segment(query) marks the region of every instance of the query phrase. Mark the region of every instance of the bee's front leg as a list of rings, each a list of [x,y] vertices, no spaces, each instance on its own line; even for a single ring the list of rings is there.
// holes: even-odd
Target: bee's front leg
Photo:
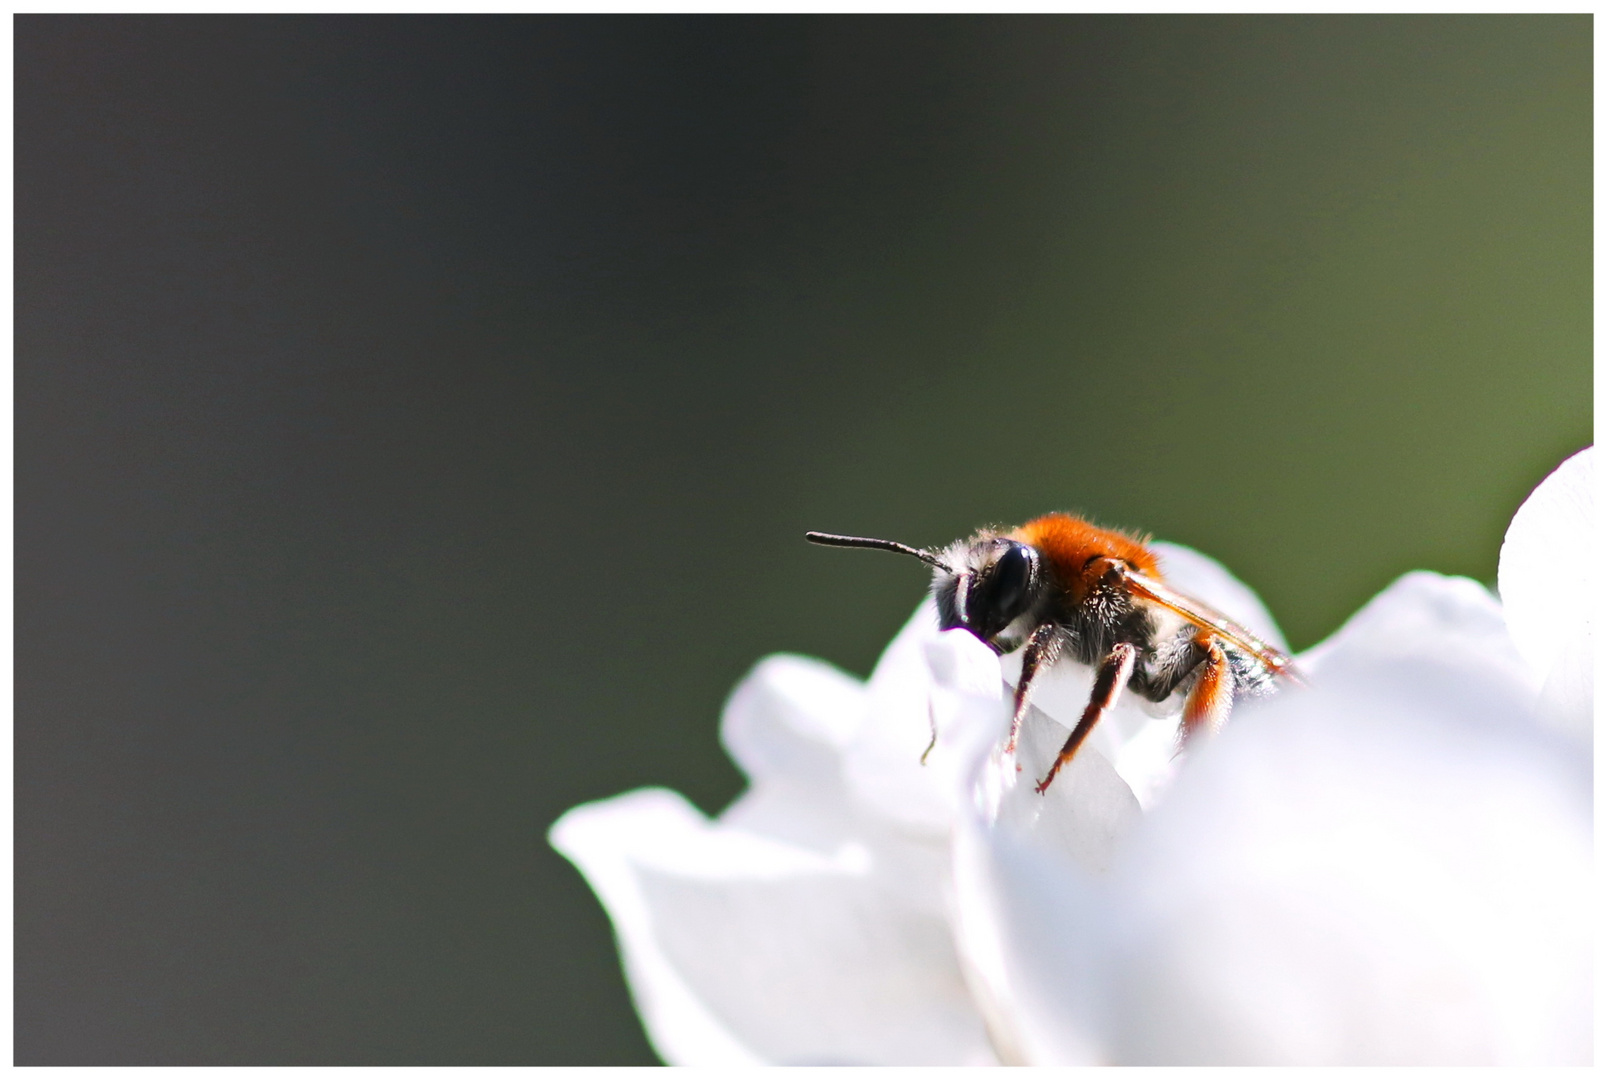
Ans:
[[[1015,694],[1013,716],[1004,752],[1012,755],[1015,751],[1021,725],[1029,704],[1029,694],[1035,677],[1054,663],[1062,648],[1063,637],[1058,626],[1053,623],[1046,623],[1037,627],[1029,637],[1022,656],[1022,667]]]
[[[1090,700],[1079,722],[1064,745],[1048,773],[1035,789],[1040,794],[1045,792],[1062,766],[1071,761],[1093,727],[1113,704],[1131,675],[1138,652],[1136,645],[1124,642],[1116,645],[1099,666]]]

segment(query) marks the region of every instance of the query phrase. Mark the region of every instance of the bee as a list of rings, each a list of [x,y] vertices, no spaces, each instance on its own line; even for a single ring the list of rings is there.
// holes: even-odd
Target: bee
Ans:
[[[934,568],[931,588],[942,629],[965,629],[1001,655],[1022,648],[1022,665],[1005,752],[1013,754],[1036,678],[1065,658],[1096,669],[1091,699],[1049,771],[1034,789],[1043,794],[1125,688],[1156,704],[1184,690],[1180,741],[1219,731],[1238,696],[1268,692],[1279,677],[1300,680],[1288,656],[1206,604],[1171,589],[1162,578],[1158,558],[1144,539],[1055,512],[1011,530],[986,528],[941,550],[922,549],[887,540],[811,532],[805,538],[816,545],[880,549],[912,556]]]

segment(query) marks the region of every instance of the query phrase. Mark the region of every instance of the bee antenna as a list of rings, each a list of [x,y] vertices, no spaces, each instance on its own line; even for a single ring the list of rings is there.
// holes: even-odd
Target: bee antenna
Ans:
[[[892,541],[870,538],[846,536],[811,531],[806,533],[806,541],[823,546],[867,548],[885,550],[910,555],[936,568],[954,574],[953,569],[931,552]]]

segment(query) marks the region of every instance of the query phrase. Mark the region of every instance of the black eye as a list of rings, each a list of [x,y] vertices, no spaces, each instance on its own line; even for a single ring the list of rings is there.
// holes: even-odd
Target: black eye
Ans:
[[[996,562],[991,577],[989,599],[994,610],[1003,613],[1015,614],[1027,588],[1031,572],[1031,561],[1025,545],[1012,541],[1009,547]]]

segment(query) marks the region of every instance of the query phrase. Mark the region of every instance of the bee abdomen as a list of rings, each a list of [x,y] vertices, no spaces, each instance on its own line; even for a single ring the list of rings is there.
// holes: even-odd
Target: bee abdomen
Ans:
[[[1269,692],[1274,688],[1275,675],[1271,670],[1255,658],[1223,642],[1223,650],[1227,658],[1237,695],[1261,695]]]

